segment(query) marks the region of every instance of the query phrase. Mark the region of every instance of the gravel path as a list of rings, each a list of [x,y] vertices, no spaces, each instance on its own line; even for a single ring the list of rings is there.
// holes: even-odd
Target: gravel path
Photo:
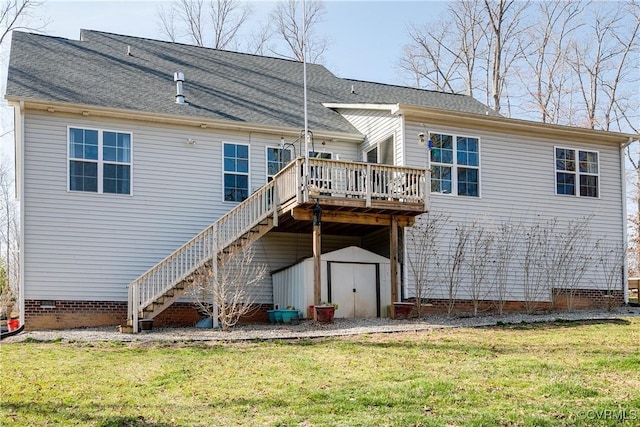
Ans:
[[[523,314],[509,314],[501,316],[462,317],[450,318],[443,316],[429,316],[423,319],[401,320],[392,320],[384,318],[360,319],[336,319],[332,324],[322,324],[305,319],[296,325],[246,324],[237,326],[228,332],[212,329],[190,328],[156,328],[150,331],[137,334],[123,334],[112,328],[96,328],[57,330],[44,330],[25,332],[3,340],[3,343],[13,343],[27,340],[44,341],[83,342],[113,341],[124,342],[133,342],[226,341],[305,339],[365,334],[416,331],[442,328],[494,326],[499,323],[512,324],[518,323],[545,322],[557,320],[586,320],[609,319],[640,316],[640,307],[623,307],[610,311],[586,311],[558,312],[531,315]]]

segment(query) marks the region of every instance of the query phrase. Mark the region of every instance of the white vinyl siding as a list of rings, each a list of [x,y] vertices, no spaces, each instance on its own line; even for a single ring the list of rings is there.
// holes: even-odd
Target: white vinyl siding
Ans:
[[[366,154],[371,150],[378,147],[380,143],[391,138],[393,142],[393,159],[393,164],[398,165],[403,165],[401,142],[401,118],[392,114],[387,110],[368,110],[362,109],[360,110],[338,110],[355,128],[366,136],[366,140],[361,146],[360,160],[366,160]]]
[[[475,221],[490,227],[508,221],[527,224],[556,218],[562,223],[592,215],[590,230],[592,236],[610,241],[623,242],[623,197],[620,173],[621,156],[619,147],[612,145],[608,146],[594,142],[568,141],[562,145],[585,151],[597,151],[599,155],[599,185],[600,197],[556,197],[554,192],[555,182],[555,168],[550,159],[559,141],[532,136],[501,134],[459,127],[445,129],[452,134],[477,136],[482,142],[481,146],[482,168],[481,172],[482,198],[470,197],[452,197],[431,193],[430,202],[430,212],[449,214],[453,226],[444,233],[442,245],[446,248],[455,233],[455,224],[469,224]],[[424,168],[427,152],[424,146],[408,143],[405,147],[408,166]],[[598,288],[602,282],[599,273],[593,268],[585,276],[580,286],[586,288]],[[522,279],[513,275],[508,299],[523,300]],[[416,135],[425,130],[426,123],[407,122],[406,135]],[[446,284],[440,284],[438,297],[446,298]],[[410,270],[405,265],[405,272],[409,285],[413,281]],[[522,266],[516,262],[510,272],[520,271]],[[458,296],[464,298],[464,290]],[[407,246],[405,250],[414,250]],[[423,220],[421,215],[417,221]]]
[[[24,196],[21,201],[24,237],[23,248],[25,298],[41,300],[75,300],[126,301],[128,284],[214,222],[236,204],[223,202],[222,142],[250,145],[250,180],[251,192],[266,183],[265,148],[280,138],[276,135],[154,124],[132,121],[105,120],[89,117],[78,120],[78,116],[27,111],[25,119],[24,176]],[[70,125],[77,128],[103,129],[135,135],[135,164],[131,171],[136,191],[129,197],[113,194],[68,191],[68,129]],[[356,144],[331,140],[332,151],[350,160],[356,159]],[[296,262],[296,251],[289,240],[283,243],[289,255],[282,262]],[[260,302],[271,303],[271,288],[259,290]],[[324,236],[323,244],[335,249],[330,237]],[[196,140],[197,144],[184,143],[189,138]],[[278,258],[279,249],[275,247],[273,257]],[[300,246],[309,242],[300,237]],[[354,244],[352,239],[346,239],[348,245]],[[311,251],[305,247],[299,251]]]

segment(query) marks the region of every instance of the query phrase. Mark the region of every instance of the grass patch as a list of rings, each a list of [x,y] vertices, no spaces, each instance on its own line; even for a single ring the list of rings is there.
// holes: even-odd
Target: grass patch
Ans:
[[[550,426],[637,425],[640,414],[640,360],[638,354],[640,319],[614,322],[555,322],[544,324],[523,324],[477,329],[451,329],[312,340],[213,344],[193,343],[95,343],[28,342],[0,345],[2,372],[0,383],[0,426],[86,425],[95,426],[209,426],[213,425],[396,426]]]

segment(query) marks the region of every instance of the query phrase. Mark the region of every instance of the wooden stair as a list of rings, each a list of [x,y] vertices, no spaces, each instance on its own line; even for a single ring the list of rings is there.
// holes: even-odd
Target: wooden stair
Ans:
[[[296,197],[295,187],[291,185],[295,176],[296,168],[290,167],[282,171],[270,182],[255,192],[248,198],[142,275],[129,284],[128,311],[127,326],[120,329],[138,333],[139,320],[150,320],[154,318],[185,294],[192,286],[202,268],[211,268],[213,260],[222,265],[235,255],[262,237],[276,225],[278,220],[278,207]],[[287,191],[279,190],[278,185],[290,189]]]
[[[138,320],[150,320],[154,318],[170,306],[186,293],[197,279],[198,272],[197,270],[180,281],[173,286],[156,295],[153,299],[145,304],[138,313]],[[262,237],[275,226],[272,218],[267,218],[240,236],[234,241],[217,253],[217,259],[220,264],[224,263]],[[200,267],[210,268],[212,264],[211,258]],[[133,326],[133,317],[128,320],[128,326]]]
[[[214,261],[222,266],[231,258],[277,226],[280,215],[300,205],[312,203],[313,199],[310,189],[324,185],[328,194],[324,195],[338,206],[351,205],[368,209],[377,200],[390,201],[395,209],[403,209],[406,204],[418,205],[426,211],[428,202],[427,191],[428,177],[425,170],[405,167],[316,159],[309,159],[307,165],[304,158],[299,157],[274,176],[273,180],[263,186],[193,238],[129,284],[127,329],[134,333],[138,331],[139,320],[151,320],[180,298],[193,284],[202,268],[211,268]],[[304,170],[313,171],[313,178]]]

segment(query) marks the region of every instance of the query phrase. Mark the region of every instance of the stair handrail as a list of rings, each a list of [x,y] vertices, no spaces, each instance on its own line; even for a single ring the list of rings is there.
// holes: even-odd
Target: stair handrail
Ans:
[[[296,195],[295,174],[300,160],[298,158],[274,176],[273,180],[266,184],[198,234],[152,267],[128,285],[128,318],[133,320],[136,331],[138,314],[141,308],[188,277],[241,236],[248,232],[270,215],[276,215],[279,206]],[[277,197],[274,204],[274,196]]]

